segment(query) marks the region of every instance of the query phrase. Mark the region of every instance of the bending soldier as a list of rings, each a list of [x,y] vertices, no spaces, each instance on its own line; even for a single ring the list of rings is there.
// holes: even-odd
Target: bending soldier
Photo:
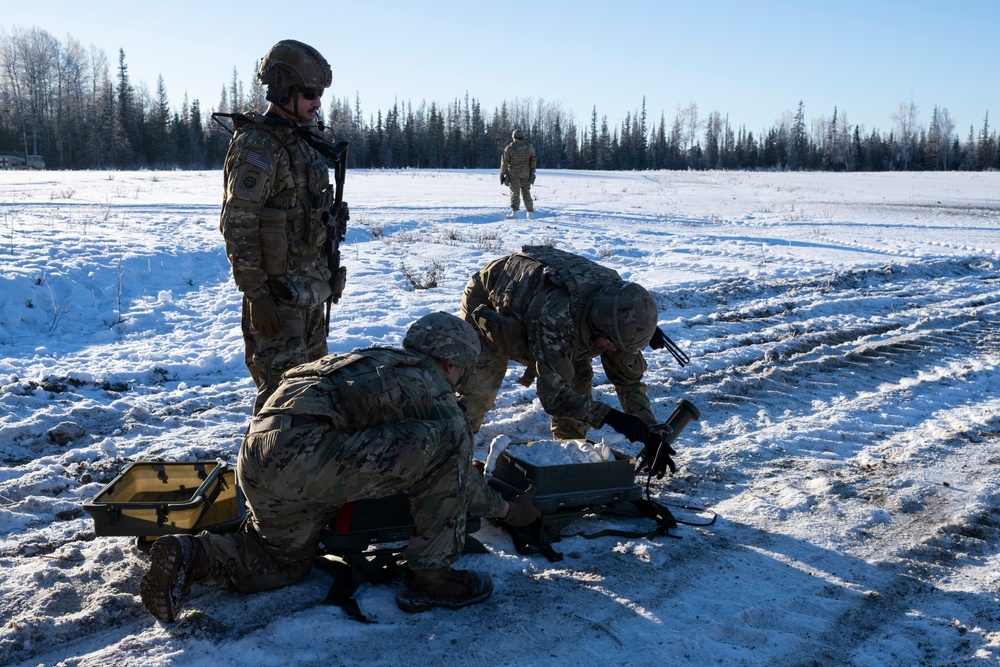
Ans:
[[[588,429],[608,425],[637,443],[649,437],[649,426],[655,422],[642,378],[647,366],[642,351],[657,330],[657,307],[649,293],[639,285],[621,280],[618,274],[587,259],[549,246],[525,246],[522,251],[493,261],[471,278],[464,290],[461,315],[477,329],[482,350],[476,365],[465,374],[458,386],[459,403],[465,408],[474,432],[478,432],[486,413],[492,408],[511,359],[527,366],[521,384],[528,386],[537,379],[537,394],[543,408],[551,417],[551,432],[558,439],[584,438]],[[609,380],[613,383],[624,412],[592,399],[593,359],[599,356]]]
[[[500,170],[500,183],[509,186],[511,212],[506,218],[517,218],[520,205],[520,198],[523,197],[528,219],[533,218],[533,202],[530,192],[530,186],[535,183],[536,163],[536,155],[534,147],[524,138],[524,133],[516,128],[512,133],[512,143],[506,146],[502,154]]]
[[[293,40],[283,40],[274,45],[262,59],[256,76],[267,88],[268,107],[265,113],[249,112],[234,122],[235,130],[224,164],[225,192],[220,225],[237,288],[243,293],[242,329],[245,346],[245,361],[258,390],[253,409],[254,415],[275,389],[284,370],[327,355],[325,307],[329,299],[336,300],[343,285],[332,279],[338,273],[325,249],[330,231],[327,226],[334,197],[326,161],[294,128],[314,124],[320,111],[322,94],[332,81],[331,68],[322,55],[310,46]],[[346,204],[337,213],[346,224]]]
[[[402,610],[413,613],[436,607],[458,608],[485,601],[492,594],[493,582],[487,573],[451,568],[463,551],[466,515],[495,516],[514,526],[526,526],[541,515],[531,503],[532,487],[509,503],[487,485],[472,463],[473,437],[454,396],[454,384],[476,361],[480,344],[473,328],[452,314],[434,313],[418,319],[408,330],[401,350],[377,347],[328,357],[292,369],[252,421],[239,453],[237,476],[249,507],[248,520],[233,534],[168,535],[157,539],[150,550],[151,566],[140,586],[141,601],[157,619],[173,622],[193,582],[247,593],[294,584],[308,575],[317,554],[322,531],[346,502],[390,496],[406,490],[416,530],[403,553],[408,565],[395,601]]]

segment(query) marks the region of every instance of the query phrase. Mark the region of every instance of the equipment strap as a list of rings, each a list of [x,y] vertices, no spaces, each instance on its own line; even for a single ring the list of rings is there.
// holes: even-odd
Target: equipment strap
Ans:
[[[312,147],[325,157],[338,164],[342,162],[349,144],[346,140],[334,144],[308,126],[301,125],[272,114],[267,114],[253,118],[246,114],[240,113],[232,113],[214,112],[210,117],[232,135],[235,131],[235,127],[231,128],[223,123],[221,119],[226,118],[231,121],[250,122],[262,122],[266,124],[290,129],[296,132]],[[320,130],[325,128],[318,126]]]
[[[336,554],[332,552],[322,553],[316,560],[316,565],[334,577],[323,603],[336,605],[342,608],[349,618],[367,624],[377,624],[377,620],[367,617],[362,611],[355,595],[361,584],[388,584],[397,582],[401,579],[399,550],[386,548],[370,552],[357,552]],[[479,540],[470,535],[466,535],[463,553],[485,554],[490,552]]]
[[[552,547],[552,543],[566,538],[579,537],[590,540],[608,536],[634,539],[643,538],[651,540],[658,536],[664,536],[682,540],[681,536],[668,532],[679,525],[700,526],[711,526],[718,516],[714,511],[698,507],[683,505],[668,505],[652,500],[649,496],[629,501],[588,508],[581,508],[581,512],[607,513],[628,516],[639,516],[649,518],[657,522],[653,530],[642,530],[632,531],[613,529],[590,532],[565,533],[546,524],[544,515],[540,530],[533,530],[529,528],[514,528],[501,523],[500,525],[510,534],[516,551],[521,555],[543,555],[551,562],[563,561],[563,555]],[[693,521],[676,518],[668,507],[710,514],[710,519],[703,521]]]
[[[503,523],[498,524],[510,534],[515,551],[520,555],[544,555],[549,562],[558,562],[564,559],[563,555],[555,550],[551,545],[551,541],[536,539],[527,528],[516,528]],[[559,540],[558,535],[555,540]]]
[[[363,568],[335,557],[321,556],[316,561],[317,565],[334,576],[333,581],[324,600],[325,603],[340,606],[351,619],[364,623],[373,624],[378,622],[368,617],[361,611],[359,603],[354,596],[361,583],[389,583],[399,578],[396,554],[381,554],[370,565],[366,563]]]

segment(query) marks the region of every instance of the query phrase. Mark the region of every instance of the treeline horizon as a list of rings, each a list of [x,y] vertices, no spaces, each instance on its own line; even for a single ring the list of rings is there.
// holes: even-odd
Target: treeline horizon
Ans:
[[[980,171],[1000,169],[1000,141],[985,112],[981,127],[970,126],[963,140],[945,107],[934,106],[928,124],[920,126],[915,103],[903,102],[891,116],[893,127],[887,134],[852,123],[837,109],[806,122],[804,101],[757,136],[716,110],[701,117],[696,103],[678,109],[671,121],[662,112],[656,120],[648,118],[644,96],[640,107],[613,125],[593,107],[587,122],[581,124],[558,103],[513,99],[487,113],[469,93],[446,104],[408,101],[364,116],[360,97],[324,100],[324,122],[338,140],[350,141],[349,168],[498,168],[501,154],[515,128],[523,129],[536,149],[539,169],[621,170],[952,171]],[[44,157],[48,169],[220,169],[231,136],[197,100],[185,96],[179,108],[172,106],[161,75],[154,91],[131,81],[124,51],[120,49],[114,73],[104,52],[92,46],[88,50],[70,36],[63,43],[39,27],[0,33],[0,153],[15,151]],[[216,110],[222,114],[267,108],[263,89],[255,78],[245,87],[234,67],[232,79],[222,89]]]

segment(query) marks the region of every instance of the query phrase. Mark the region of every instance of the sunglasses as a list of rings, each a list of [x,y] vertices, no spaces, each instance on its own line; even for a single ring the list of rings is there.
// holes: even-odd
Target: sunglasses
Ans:
[[[303,88],[299,90],[305,99],[310,101],[318,99],[323,95],[323,89],[307,88]]]

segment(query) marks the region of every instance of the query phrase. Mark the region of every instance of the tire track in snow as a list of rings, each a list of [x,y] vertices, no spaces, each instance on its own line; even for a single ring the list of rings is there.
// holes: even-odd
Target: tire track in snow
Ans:
[[[670,483],[671,490],[714,495],[724,516],[737,524],[780,533],[782,522],[810,522],[811,529],[798,528],[795,533],[815,534],[817,544],[846,556],[833,575],[860,583],[864,591],[836,596],[848,608],[834,618],[817,616],[819,627],[826,626],[806,660],[798,649],[787,652],[780,664],[839,664],[864,642],[877,642],[887,632],[906,633],[907,613],[934,613],[960,596],[937,587],[952,574],[941,556],[952,551],[956,537],[983,559],[1000,552],[1000,500],[992,494],[957,497],[953,487],[994,489],[1000,484],[995,448],[980,446],[984,440],[996,445],[1000,408],[991,395],[1000,354],[996,333],[1000,318],[1000,292],[995,263],[973,259],[966,262],[941,262],[830,278],[761,285],[756,291],[743,280],[716,289],[713,296],[726,302],[726,311],[691,328],[703,338],[693,346],[708,351],[697,359],[697,372],[680,383],[704,409],[702,431],[709,443],[683,451],[690,467]],[[984,631],[956,638],[956,647],[921,647],[913,636],[914,655],[924,655],[928,665],[971,644],[997,655],[996,636]],[[994,627],[993,600],[963,600],[972,615],[962,627]],[[841,525],[822,525],[822,516],[836,520],[838,513],[854,515],[844,526],[862,525],[861,534],[846,534]],[[769,541],[751,531],[737,542],[741,547]],[[960,476],[946,486],[939,481],[941,469]],[[811,507],[834,503],[838,511],[810,512]]]

